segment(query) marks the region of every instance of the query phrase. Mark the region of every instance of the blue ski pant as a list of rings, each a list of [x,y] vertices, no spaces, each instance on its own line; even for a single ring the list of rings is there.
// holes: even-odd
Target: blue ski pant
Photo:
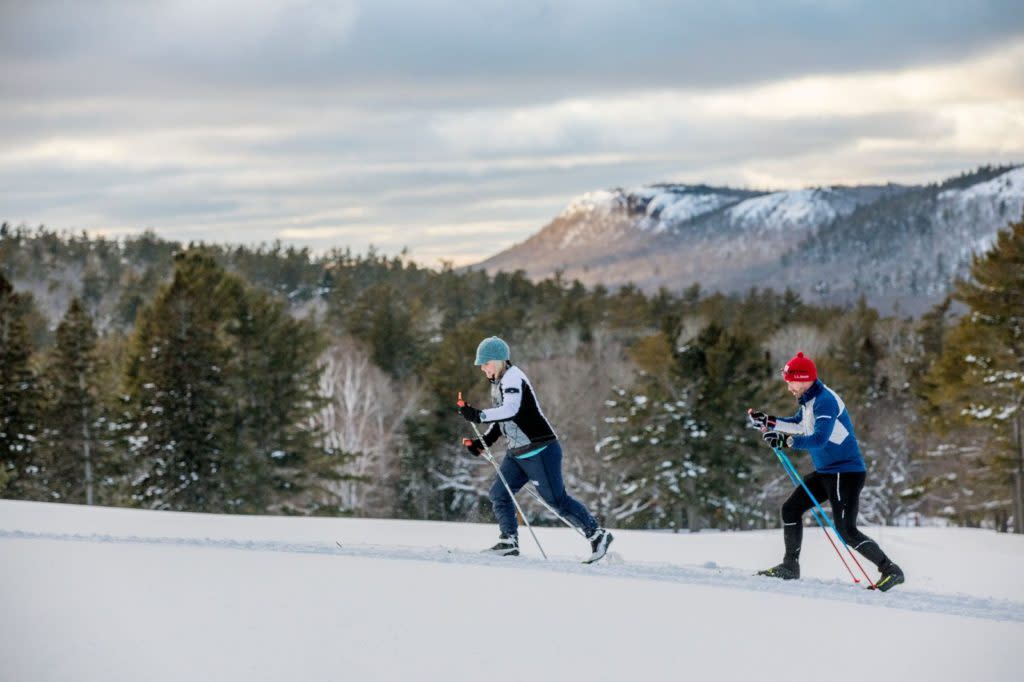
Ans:
[[[561,471],[562,451],[559,443],[554,441],[545,445],[541,451],[518,458],[506,454],[500,466],[500,470],[514,495],[530,481],[535,483],[542,498],[567,520],[583,530],[589,537],[598,527],[598,523],[585,506],[566,492]],[[502,535],[517,535],[516,509],[513,500],[497,475],[488,494]]]

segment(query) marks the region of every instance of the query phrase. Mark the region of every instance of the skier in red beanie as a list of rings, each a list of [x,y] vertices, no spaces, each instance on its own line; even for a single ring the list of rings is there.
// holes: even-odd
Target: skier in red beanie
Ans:
[[[905,580],[902,570],[888,558],[876,542],[862,533],[856,525],[860,493],[865,483],[866,468],[848,411],[840,396],[818,379],[816,367],[812,360],[799,351],[783,368],[783,376],[789,392],[798,400],[799,410],[791,417],[778,417],[758,411],[748,410],[751,420],[762,430],[764,440],[774,448],[795,448],[809,451],[816,470],[804,478],[804,483],[819,502],[829,499],[836,528],[846,543],[876,565],[882,574],[875,586],[884,592]],[[758,574],[787,580],[800,578],[799,557],[802,541],[802,517],[814,504],[804,487],[798,485],[781,508],[786,552],[782,563]]]

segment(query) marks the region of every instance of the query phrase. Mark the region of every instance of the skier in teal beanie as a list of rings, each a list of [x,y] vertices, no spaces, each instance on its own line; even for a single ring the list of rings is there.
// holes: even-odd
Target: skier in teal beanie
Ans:
[[[610,532],[601,527],[585,506],[566,492],[561,470],[562,450],[556,435],[542,412],[530,381],[522,370],[512,364],[509,345],[495,335],[481,341],[477,349],[474,365],[478,366],[492,384],[492,408],[479,410],[467,404],[461,405],[459,412],[467,421],[490,425],[482,439],[465,439],[464,444],[472,455],[479,455],[502,435],[506,438],[507,452],[499,468],[513,495],[531,481],[535,483],[541,496],[556,511],[581,529],[591,544],[592,555],[589,561],[593,562],[604,556],[613,538]],[[513,500],[497,476],[488,494],[501,531],[498,543],[487,551],[501,556],[519,555],[517,522]]]

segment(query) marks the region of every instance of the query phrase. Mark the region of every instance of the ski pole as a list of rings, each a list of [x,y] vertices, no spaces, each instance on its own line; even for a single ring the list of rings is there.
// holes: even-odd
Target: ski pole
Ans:
[[[800,485],[799,475],[794,473],[794,471],[787,467],[785,462],[783,462],[783,467],[791,481],[793,485]],[[823,529],[827,522],[821,519],[818,511],[814,506],[810,510],[813,518]],[[827,534],[827,538],[828,536],[831,542],[831,536]]]
[[[553,508],[547,502],[533,487],[526,487],[526,490],[545,506],[549,511],[566,525],[574,530],[587,540],[586,534],[577,526],[573,524],[566,519]]]
[[[524,514],[499,467],[492,455],[489,448],[475,423],[470,422],[474,432],[479,440],[484,449],[484,456],[491,464],[495,469],[499,478],[507,491],[516,509],[522,518],[542,555],[546,561],[548,558],[531,527],[525,514]],[[465,404],[462,398],[461,392],[459,392],[457,404],[461,407]]]
[[[820,513],[828,520],[834,531],[839,538],[850,557],[861,573],[866,579],[872,589],[876,588],[875,584],[866,570],[865,570],[857,557],[842,535],[838,531],[829,519],[829,517],[825,516],[823,511]],[[790,460],[783,455],[785,461],[793,470],[796,473],[795,467]],[[796,477],[800,478],[798,472]]]
[[[578,533],[583,539],[588,539],[585,533],[577,526],[565,518],[557,511],[531,486],[526,486],[525,488],[529,494],[530,494],[564,524]]]
[[[799,474],[796,470],[794,465],[788,459],[783,459],[779,458],[782,465],[793,485],[801,486],[801,480]],[[813,518],[824,531],[827,522],[820,517],[818,509],[813,506],[810,510]],[[826,535],[835,548],[835,543],[827,532]],[[812,501],[817,502],[811,495]],[[778,452],[776,454],[778,459]],[[844,558],[840,556],[841,560]]]
[[[858,560],[849,546],[843,537],[838,531],[833,522],[825,513],[820,504],[810,491],[792,463],[780,448],[773,448],[775,453],[782,463],[791,473],[803,488],[810,498],[821,515],[827,522],[844,546],[853,561],[872,587],[874,588],[875,584]],[[861,582],[851,571],[851,575],[856,583]],[[845,559],[843,559],[844,566],[846,564]],[[846,569],[850,570],[848,564]],[[843,558],[840,553],[840,558]]]
[[[484,448],[484,455],[494,468],[498,476],[513,502],[518,512],[522,518],[542,555],[545,560],[548,558],[542,547],[531,526],[526,515],[523,511],[510,488],[504,476],[490,451],[489,447],[483,443],[483,439],[475,423],[471,423],[473,429]]]

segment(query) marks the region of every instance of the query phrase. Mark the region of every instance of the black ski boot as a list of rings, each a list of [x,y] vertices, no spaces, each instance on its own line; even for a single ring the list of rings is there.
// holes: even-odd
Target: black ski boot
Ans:
[[[613,535],[603,528],[598,528],[587,538],[591,545],[592,554],[584,563],[592,563],[597,561],[604,557],[613,539]]]
[[[882,574],[874,587],[868,589],[876,589],[885,592],[897,585],[905,582],[905,577],[900,567],[887,558],[886,561],[878,567]]]
[[[759,571],[755,574],[785,580],[794,580],[800,578],[800,573],[799,564],[795,561],[786,561],[774,567]]]
[[[483,550],[483,553],[493,554],[499,556],[519,556],[518,539],[516,535],[508,536],[503,534],[499,536],[499,541],[491,548]]]

